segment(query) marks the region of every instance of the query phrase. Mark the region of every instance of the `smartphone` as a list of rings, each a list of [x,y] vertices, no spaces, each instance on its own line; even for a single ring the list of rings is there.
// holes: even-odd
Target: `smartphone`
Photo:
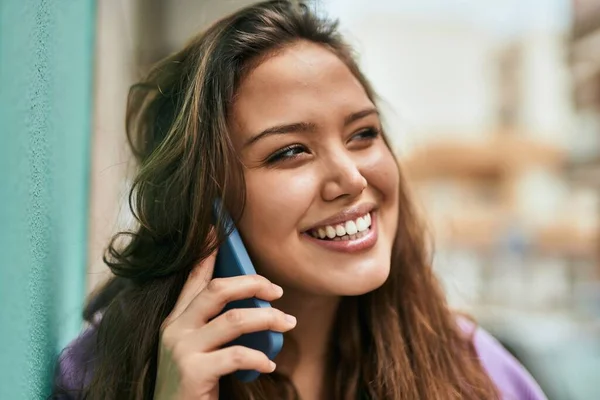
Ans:
[[[214,217],[216,221],[221,217],[220,223],[224,225],[225,232],[229,233],[218,251],[214,271],[213,278],[223,278],[244,275],[256,274],[255,269],[232,219],[223,206],[221,200],[216,200],[214,206]],[[240,345],[261,351],[271,360],[275,358],[283,346],[283,333],[266,330],[243,335],[227,345]],[[271,308],[270,302],[255,298],[249,298],[228,303],[222,311],[221,314],[231,309],[240,308]],[[260,372],[253,370],[239,370],[234,373],[235,377],[243,382],[251,382],[259,377]]]

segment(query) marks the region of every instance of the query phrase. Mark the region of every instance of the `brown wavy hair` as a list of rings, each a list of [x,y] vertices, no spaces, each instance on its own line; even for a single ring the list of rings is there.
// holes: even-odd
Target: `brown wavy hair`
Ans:
[[[115,235],[103,259],[115,275],[90,301],[85,312],[88,322],[100,311],[103,317],[96,323],[93,375],[83,394],[86,399],[152,399],[155,383],[160,326],[172,309],[192,267],[216,249],[223,235],[210,239],[212,199],[223,195],[231,208],[242,212],[245,194],[242,170],[228,134],[228,116],[240,81],[263,59],[298,41],[308,41],[321,45],[336,54],[363,85],[374,104],[377,97],[357,65],[350,47],[341,39],[336,23],[320,17],[301,1],[267,1],[243,9],[215,23],[188,43],[182,50],[160,62],[130,91],[127,114],[128,137],[139,167],[130,195],[130,206],[138,223],[135,230]],[[428,261],[424,232],[412,207],[405,182],[401,179],[398,229],[393,250],[391,274],[383,286],[373,292],[342,300],[331,340],[328,376],[332,377],[331,399],[492,399],[498,397],[497,390],[480,363],[470,336],[457,326],[457,316],[450,311]],[[221,379],[220,394],[223,399],[252,399],[299,398],[289,378],[276,374],[262,376],[252,384],[242,384],[227,376]]]

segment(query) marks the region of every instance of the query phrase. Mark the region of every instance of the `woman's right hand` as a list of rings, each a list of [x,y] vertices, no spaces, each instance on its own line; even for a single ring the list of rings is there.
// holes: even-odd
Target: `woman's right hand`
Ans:
[[[219,378],[239,370],[256,370],[263,373],[274,372],[275,364],[262,352],[242,346],[221,347],[243,334],[265,330],[284,332],[291,330],[296,324],[296,319],[274,308],[262,308],[234,309],[219,315],[226,304],[232,301],[254,297],[268,301],[272,301],[281,297],[284,291],[260,275],[253,275],[212,279],[216,253],[194,268],[183,288],[174,308],[161,327],[157,373],[154,399],[159,400],[217,400],[219,391]]]

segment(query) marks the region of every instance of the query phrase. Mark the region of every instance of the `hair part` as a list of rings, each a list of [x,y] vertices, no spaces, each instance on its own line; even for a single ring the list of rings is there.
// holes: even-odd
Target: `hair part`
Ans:
[[[131,209],[138,223],[137,229],[117,234],[109,244],[104,260],[116,276],[92,298],[85,312],[86,319],[91,322],[95,314],[102,313],[102,318],[95,322],[96,336],[92,379],[82,393],[86,399],[131,399],[152,398],[156,376],[160,326],[172,309],[192,268],[217,248],[225,232],[211,235],[213,198],[222,197],[241,216],[245,196],[242,170],[228,133],[229,113],[236,91],[244,77],[264,59],[296,42],[304,40],[324,46],[338,56],[362,84],[373,102],[376,95],[356,64],[351,50],[338,33],[336,23],[317,16],[305,2],[276,0],[249,6],[215,23],[193,39],[181,50],[157,64],[142,81],[130,89],[126,121],[128,139],[140,167],[129,196]],[[330,369],[332,380],[332,399],[354,400],[360,394],[370,399],[489,399],[498,397],[495,387],[479,362],[471,339],[457,325],[456,316],[449,311],[442,292],[427,260],[423,229],[412,207],[403,179],[400,186],[399,224],[393,251],[390,277],[379,289],[361,296],[344,298],[339,309],[331,342]],[[276,374],[262,376],[251,384],[242,384],[227,376],[222,378],[220,391],[222,399],[298,399],[297,392],[288,377]]]

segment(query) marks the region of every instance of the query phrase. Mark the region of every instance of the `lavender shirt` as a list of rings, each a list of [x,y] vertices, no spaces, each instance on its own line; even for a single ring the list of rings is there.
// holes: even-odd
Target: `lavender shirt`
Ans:
[[[479,327],[474,334],[474,344],[482,364],[502,394],[502,400],[547,400],[541,389],[531,376],[517,360],[495,339],[488,333]],[[89,381],[91,369],[91,362],[93,358],[91,348],[95,331],[90,329],[85,332],[70,345],[63,353],[59,361],[55,385],[56,389],[62,389],[53,398],[59,400],[72,400],[80,398],[77,394],[84,384]],[[472,329],[470,323],[460,320],[461,327],[467,331]]]

